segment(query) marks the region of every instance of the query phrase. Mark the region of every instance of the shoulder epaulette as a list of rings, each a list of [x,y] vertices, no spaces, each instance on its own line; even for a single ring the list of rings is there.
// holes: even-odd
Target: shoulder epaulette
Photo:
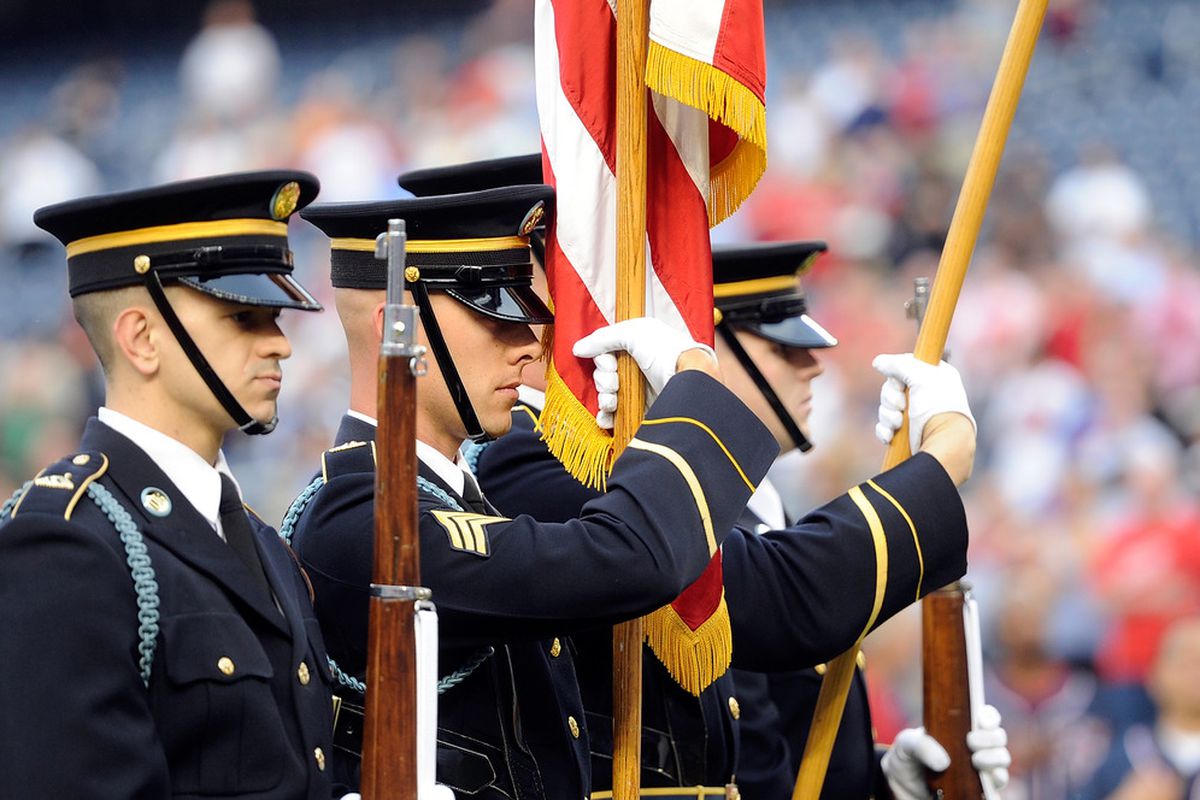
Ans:
[[[88,486],[107,471],[108,458],[101,452],[81,452],[66,457],[44,469],[35,476],[26,492],[17,502],[12,511],[12,516],[25,513],[43,513],[70,519],[81,497],[86,493]]]
[[[353,441],[335,447],[325,451],[322,456],[322,477],[326,483],[339,476],[367,472],[374,472],[376,467],[376,451],[374,442]]]

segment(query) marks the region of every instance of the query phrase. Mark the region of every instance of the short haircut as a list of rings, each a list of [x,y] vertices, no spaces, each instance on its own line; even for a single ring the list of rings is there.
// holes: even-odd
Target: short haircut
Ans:
[[[104,375],[109,377],[116,355],[116,350],[113,338],[112,327],[116,318],[122,310],[142,301],[150,301],[143,288],[136,286],[104,291],[87,293],[73,298],[72,302],[74,317],[84,331],[100,362]]]

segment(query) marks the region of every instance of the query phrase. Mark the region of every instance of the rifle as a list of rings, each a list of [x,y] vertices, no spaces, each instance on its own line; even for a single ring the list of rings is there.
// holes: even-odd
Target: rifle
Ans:
[[[424,373],[423,348],[415,343],[417,309],[404,303],[405,226],[403,220],[393,219],[376,241],[376,257],[388,261],[388,282],[378,371],[374,567],[371,587],[361,793],[366,800],[418,797],[418,763],[433,765],[433,753],[418,755],[418,748],[434,747],[432,735],[427,743],[418,739],[418,687],[418,669],[425,673],[428,667],[417,660],[418,613],[432,611],[430,589],[420,586],[415,405],[416,377]]]
[[[970,586],[964,581],[960,581],[929,594],[922,604],[923,723],[926,731],[944,746],[951,759],[951,767],[945,772],[927,775],[927,783],[935,798],[980,797],[982,790],[979,777],[971,765],[971,755],[966,745],[966,734],[973,726],[972,709],[976,707],[971,698],[964,624],[964,603]],[[914,296],[905,303],[906,316],[915,321],[919,332],[924,320],[929,298],[929,278],[917,276],[914,280]]]
[[[943,352],[952,316],[979,232],[1011,124],[1046,11],[1048,0],[1020,0],[972,153],[929,298],[927,318],[919,333],[914,352],[917,359],[936,364]],[[793,800],[812,800],[819,797],[846,700],[861,642],[856,642],[849,650],[828,663],[793,793]],[[935,796],[962,800],[981,797],[983,791],[964,744],[969,724],[968,702],[956,696],[945,718],[956,723],[954,730],[925,727],[948,751],[952,759],[950,772],[962,771],[974,783],[940,782],[934,788]],[[961,612],[955,621],[930,611],[938,606],[938,591],[923,601],[923,631],[926,642],[962,641],[964,631]],[[882,467],[887,470],[908,458],[908,420],[906,414],[903,426],[895,433]],[[924,695],[926,715],[939,715],[935,708],[948,698],[926,682]],[[948,672],[936,662],[943,645],[925,650],[924,661],[927,676]],[[965,666],[957,692],[966,695]],[[956,603],[961,610],[961,594]]]

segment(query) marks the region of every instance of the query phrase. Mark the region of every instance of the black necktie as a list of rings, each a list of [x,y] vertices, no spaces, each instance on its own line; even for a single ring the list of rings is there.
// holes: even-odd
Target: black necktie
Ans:
[[[269,585],[253,540],[253,532],[236,487],[230,477],[221,473],[220,523],[226,540],[229,545],[245,564],[253,578],[255,583],[267,596],[271,597]]]
[[[468,509],[478,514],[488,514],[488,510],[480,490],[476,482],[471,475],[464,473],[464,480],[463,499]]]

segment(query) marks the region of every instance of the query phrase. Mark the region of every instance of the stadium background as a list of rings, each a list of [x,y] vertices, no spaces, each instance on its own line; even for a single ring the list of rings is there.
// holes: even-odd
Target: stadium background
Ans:
[[[1016,761],[1010,798],[1062,798],[1067,780],[1086,775],[1125,728],[1153,712],[1141,690],[1166,626],[1200,613],[1200,158],[1200,5],[1176,0],[1053,0],[951,336],[951,356],[964,375],[981,431],[976,474],[965,490],[972,530],[971,575],[984,609],[992,701],[1005,713]],[[22,0],[1,7],[0,96],[0,493],[6,496],[43,465],[69,449],[102,391],[89,348],[69,315],[61,249],[30,224],[34,208],[60,199],[215,172],[285,166],[311,169],[322,179],[324,201],[398,197],[394,177],[400,170],[531,151],[539,147],[533,89],[531,1],[374,3],[268,2],[111,2],[92,4]],[[806,281],[814,316],[841,338],[817,384],[814,453],[782,462],[775,473],[790,509],[802,512],[877,470],[882,451],[871,434],[879,381],[868,365],[875,352],[909,350],[915,333],[901,308],[916,275],[931,275],[1014,6],[1009,0],[865,0],[843,2],[767,2],[769,170],[747,205],[713,234],[718,241],[820,237],[831,249]],[[284,316],[297,353],[286,365],[280,429],[267,439],[230,438],[227,449],[248,498],[268,520],[279,520],[290,498],[306,484],[347,400],[342,338],[334,314]],[[875,716],[882,741],[919,717],[918,617],[910,613],[889,624],[867,642]],[[330,306],[325,240],[301,221],[293,224],[300,276]]]

